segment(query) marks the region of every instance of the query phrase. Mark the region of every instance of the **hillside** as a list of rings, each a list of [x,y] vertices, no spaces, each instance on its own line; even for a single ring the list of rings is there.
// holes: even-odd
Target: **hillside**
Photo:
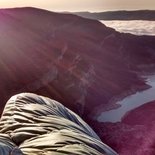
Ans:
[[[91,123],[95,124],[95,128],[97,132],[104,141],[106,143],[117,150],[117,153],[118,151],[120,155],[129,155],[133,154],[136,155],[143,154],[150,155],[154,155],[154,141],[155,139],[154,134],[155,124],[154,126],[155,117],[154,112],[155,114],[155,101],[151,101],[153,102],[147,103],[145,104],[133,110],[132,110],[128,113],[126,115],[121,122],[112,123],[108,122],[103,123],[93,122]]]

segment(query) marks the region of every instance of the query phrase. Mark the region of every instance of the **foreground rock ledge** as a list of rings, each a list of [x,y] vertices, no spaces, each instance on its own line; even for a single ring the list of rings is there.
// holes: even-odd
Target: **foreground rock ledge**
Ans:
[[[4,110],[1,118],[0,127],[0,155],[7,155],[11,152],[11,155],[36,155],[40,154],[65,155],[71,154],[82,155],[86,154],[89,155],[116,155],[118,154],[109,147],[103,143],[102,143],[100,139],[87,123],[84,122],[80,117],[70,110],[58,102],[45,97],[33,94],[27,93],[23,93],[12,97],[7,103]]]

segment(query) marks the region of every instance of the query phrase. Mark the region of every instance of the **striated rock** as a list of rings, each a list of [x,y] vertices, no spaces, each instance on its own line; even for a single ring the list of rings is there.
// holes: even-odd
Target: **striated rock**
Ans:
[[[58,102],[49,98],[30,93],[21,93],[10,98],[7,103],[4,109],[3,114],[1,118],[0,125],[0,154],[7,155],[39,155],[76,155],[118,155],[115,151],[105,144],[101,142],[100,138],[97,135],[86,122],[85,122],[76,114]]]

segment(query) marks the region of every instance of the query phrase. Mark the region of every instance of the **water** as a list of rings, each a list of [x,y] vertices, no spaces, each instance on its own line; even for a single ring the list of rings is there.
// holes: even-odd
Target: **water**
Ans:
[[[97,119],[98,121],[103,122],[120,122],[122,117],[129,111],[138,107],[144,104],[153,100],[155,100],[155,75],[151,75],[153,76],[147,76],[147,78],[146,83],[151,86],[151,88],[143,91],[142,92],[138,92],[123,99],[123,100],[116,103],[117,104],[121,105],[122,106],[116,109],[105,112],[102,112],[100,116]]]
[[[151,88],[140,92],[138,92],[123,99],[123,100],[116,103],[117,104],[121,105],[122,106],[116,109],[104,112],[102,112],[100,116],[96,119],[101,122],[120,122],[122,118],[127,112],[143,105],[144,104],[153,100],[155,100],[155,75],[154,75],[146,77],[146,83],[151,86]],[[115,20],[113,21],[100,21],[103,23],[107,26],[115,29],[120,32],[129,33],[131,33],[137,35],[155,35],[155,21],[140,21],[142,20],[134,21],[119,21]]]
[[[101,22],[105,24],[106,26],[111,27],[117,30],[117,31],[127,33],[131,33],[137,35],[155,35],[155,21],[149,21],[137,20],[125,21],[117,20],[109,21],[105,21],[101,20]]]

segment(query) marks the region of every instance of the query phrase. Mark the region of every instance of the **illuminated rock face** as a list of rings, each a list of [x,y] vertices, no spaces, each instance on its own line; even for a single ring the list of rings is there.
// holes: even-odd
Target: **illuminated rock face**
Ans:
[[[155,37],[143,36],[136,36],[129,34],[121,34],[112,29],[108,28],[99,22],[94,20],[86,19],[70,14],[60,14],[32,8],[23,8],[19,9],[6,9],[0,10],[0,68],[1,74],[0,79],[1,107],[3,108],[8,98],[17,93],[24,92],[31,92],[50,97],[62,103],[82,116],[94,129],[97,123],[92,123],[94,118],[96,118],[102,111],[106,111],[112,109],[119,107],[115,102],[132,93],[149,88],[149,86],[145,83],[141,77],[141,75],[154,72],[155,68],[155,43]],[[108,143],[112,146],[113,144],[107,139]]]
[[[7,155],[11,153],[11,155],[27,155],[31,154],[35,155],[42,154],[63,155],[76,154],[81,155],[85,154],[90,155],[119,155],[109,147],[103,143],[102,143],[100,139],[87,123],[84,122],[80,117],[57,101],[45,97],[30,93],[23,93],[14,96],[8,101],[3,112],[0,123],[0,154]]]

